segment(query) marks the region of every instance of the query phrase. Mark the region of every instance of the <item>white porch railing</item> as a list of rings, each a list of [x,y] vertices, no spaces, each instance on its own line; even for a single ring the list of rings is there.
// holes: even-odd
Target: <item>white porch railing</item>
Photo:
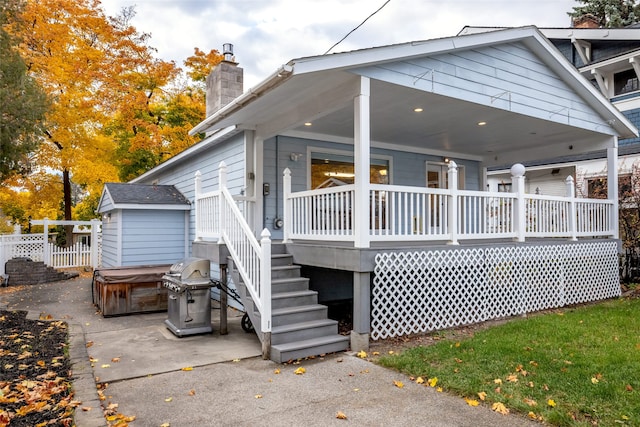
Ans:
[[[290,171],[284,170],[284,241],[292,239],[311,240],[354,241],[355,229],[358,221],[365,221],[368,225],[370,241],[445,241],[451,244],[457,244],[459,239],[483,239],[510,238],[520,241],[534,237],[555,237],[575,239],[579,237],[614,236],[614,202],[610,200],[576,198],[572,178],[567,178],[567,197],[561,197],[525,194],[523,185],[514,185],[515,192],[510,193],[458,190],[457,185],[457,165],[451,161],[449,168],[450,189],[442,189],[404,186],[369,184],[369,211],[362,214],[355,212],[355,185],[350,185],[292,193]],[[514,182],[521,178],[514,176]]]
[[[201,175],[199,171],[195,175],[196,235],[196,240],[214,239],[221,244],[225,244],[234,262],[235,267],[240,275],[252,298],[256,308],[260,313],[263,357],[269,359],[271,326],[271,247],[270,233],[266,228],[262,231],[260,243],[257,240],[227,187],[226,172],[226,164],[221,161],[219,169],[219,189],[215,191],[206,193],[201,193]]]

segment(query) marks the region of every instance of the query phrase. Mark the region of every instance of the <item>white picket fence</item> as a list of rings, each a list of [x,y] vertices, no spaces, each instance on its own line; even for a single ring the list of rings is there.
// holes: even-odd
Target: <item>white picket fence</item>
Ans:
[[[97,220],[87,221],[50,221],[46,219],[32,221],[32,225],[44,225],[45,233],[0,235],[0,276],[5,276],[5,265],[8,260],[19,257],[27,257],[36,262],[44,262],[51,267],[58,268],[90,267],[95,268],[101,266],[102,242],[100,228],[101,222]],[[48,227],[55,225],[71,225],[83,227],[91,227],[91,246],[80,242],[65,248],[48,241],[49,235]]]

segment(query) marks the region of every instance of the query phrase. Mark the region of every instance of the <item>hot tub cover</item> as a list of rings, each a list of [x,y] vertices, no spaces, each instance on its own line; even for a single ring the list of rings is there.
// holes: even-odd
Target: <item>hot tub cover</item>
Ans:
[[[137,283],[161,281],[163,275],[169,272],[171,265],[137,266],[117,267],[101,269],[95,271],[94,278],[103,283]]]

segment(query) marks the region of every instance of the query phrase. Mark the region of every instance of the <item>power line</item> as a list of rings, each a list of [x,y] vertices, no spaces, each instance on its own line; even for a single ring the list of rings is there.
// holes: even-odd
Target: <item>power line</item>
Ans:
[[[386,0],[384,4],[377,9],[376,11],[371,14],[363,21],[357,26],[350,31],[341,39],[328,49],[324,54],[325,55],[327,54],[338,45],[359,28],[368,20],[375,15],[387,5],[391,0]]]

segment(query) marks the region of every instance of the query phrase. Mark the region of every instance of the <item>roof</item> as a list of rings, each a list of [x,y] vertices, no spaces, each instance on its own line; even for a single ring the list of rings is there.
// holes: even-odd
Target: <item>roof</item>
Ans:
[[[266,138],[284,130],[304,130],[301,126],[290,121],[300,115],[300,110],[291,110],[293,105],[304,100],[316,99],[328,92],[328,88],[335,88],[334,100],[347,95],[344,89],[353,80],[358,69],[394,62],[486,47],[504,43],[520,42],[537,55],[601,116],[604,122],[610,123],[622,138],[636,136],[637,130],[600,92],[579,75],[577,71],[536,27],[531,26],[495,31],[488,31],[466,35],[363,49],[347,52],[294,59],[282,66],[266,79],[205,119],[191,130],[191,134],[234,126],[246,129],[258,129]],[[285,118],[283,111],[291,111]]]
[[[186,210],[190,210],[190,201],[178,190],[172,185],[150,185],[126,183],[106,183],[98,206],[98,212],[102,212],[106,210],[105,204],[110,201],[115,209],[163,209]]]

